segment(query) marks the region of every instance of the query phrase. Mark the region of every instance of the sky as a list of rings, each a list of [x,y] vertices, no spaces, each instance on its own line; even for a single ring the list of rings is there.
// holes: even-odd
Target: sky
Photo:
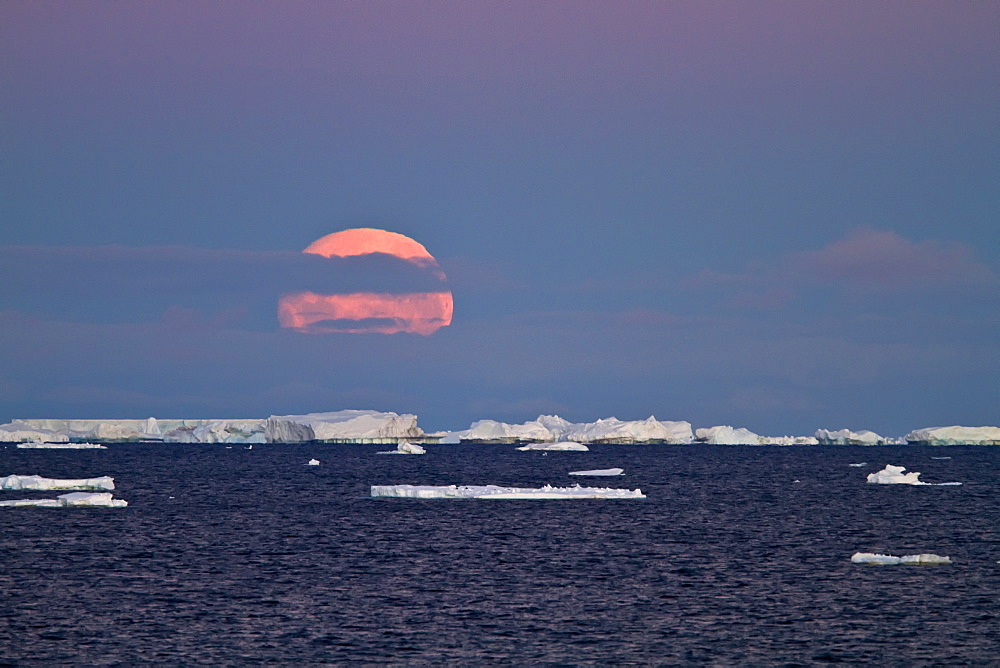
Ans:
[[[1000,424],[1000,4],[987,2],[567,2],[117,2],[0,2],[0,418],[252,417],[354,408],[416,413],[424,430],[462,429],[478,418],[520,422],[548,413],[583,422],[600,418],[688,420],[696,427],[729,424],[767,435],[809,435],[819,428],[869,429],[893,437],[924,426]],[[389,230],[417,240],[436,258],[454,298],[453,322],[432,334],[304,333],[279,326],[276,301],[293,290],[407,293],[438,289],[439,277],[385,254],[325,259],[300,252],[325,234],[361,226]]]

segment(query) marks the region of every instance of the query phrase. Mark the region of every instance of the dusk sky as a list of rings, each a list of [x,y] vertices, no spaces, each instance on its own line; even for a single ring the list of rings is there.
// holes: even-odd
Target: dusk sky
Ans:
[[[424,430],[461,429],[477,418],[521,422],[545,413],[583,422],[600,418],[688,420],[696,427],[729,424],[767,435],[810,435],[818,428],[870,429],[891,437],[924,426],[1000,424],[1000,2],[978,2],[56,2],[0,2],[0,423],[16,418],[252,417],[354,408],[416,413]],[[454,298],[453,322],[431,334],[308,334],[279,326],[277,300],[292,291],[416,293],[441,289],[437,274],[386,254],[328,259],[300,252],[326,234],[360,226],[390,230],[417,240],[436,258]]]

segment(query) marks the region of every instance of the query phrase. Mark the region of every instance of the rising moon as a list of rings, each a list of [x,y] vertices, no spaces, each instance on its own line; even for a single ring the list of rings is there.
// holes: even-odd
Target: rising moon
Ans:
[[[280,326],[305,333],[414,333],[426,336],[451,323],[453,312],[453,297],[449,290],[431,292],[391,293],[358,292],[343,294],[321,294],[303,292],[282,296],[277,307]],[[445,276],[434,257],[418,242],[404,235],[374,228],[356,228],[329,234],[310,244],[303,252],[328,258],[358,256],[375,253],[391,255],[430,271],[444,283]]]

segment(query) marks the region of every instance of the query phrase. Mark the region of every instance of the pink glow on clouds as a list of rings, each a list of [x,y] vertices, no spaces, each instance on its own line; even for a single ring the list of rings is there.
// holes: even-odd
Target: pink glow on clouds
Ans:
[[[426,336],[451,323],[453,312],[453,299],[451,292],[400,294],[380,294],[364,293],[329,295],[319,295],[309,291],[283,297],[279,300],[278,315],[282,327],[291,328],[304,333],[377,333],[381,334],[414,333]]]

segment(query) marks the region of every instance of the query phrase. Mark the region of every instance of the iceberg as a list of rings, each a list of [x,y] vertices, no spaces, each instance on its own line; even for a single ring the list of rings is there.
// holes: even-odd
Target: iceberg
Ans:
[[[441,498],[508,499],[642,499],[646,498],[639,489],[632,490],[622,489],[582,487],[578,485],[573,487],[554,487],[547,485],[540,488],[526,488],[504,487],[492,485],[478,486],[462,486],[372,485],[371,490],[371,497],[440,499]]]
[[[784,436],[774,437],[760,436],[760,445],[787,446],[814,445],[820,444],[815,437],[796,436]]]
[[[843,429],[836,431],[832,431],[824,429],[819,429],[815,434],[818,443],[824,445],[852,445],[869,446],[884,445],[892,443],[892,439],[887,439],[874,432],[867,430],[863,430],[856,432],[847,429]]]
[[[584,452],[589,451],[589,447],[578,442],[566,441],[559,441],[561,442],[549,443],[528,444],[516,449],[520,451],[573,451]]]
[[[548,443],[562,441],[571,441],[581,443],[625,444],[646,443],[690,443],[693,439],[690,422],[657,421],[653,415],[645,420],[623,421],[613,417],[590,423],[571,423],[558,416],[541,415],[536,420],[514,425],[490,420],[484,420],[473,423],[469,430],[447,434],[442,441],[448,443],[456,441],[487,444],[492,443]]]
[[[310,459],[307,463],[307,465],[312,466],[316,466],[320,465],[320,461],[315,459]]]
[[[709,428],[700,428],[694,433],[697,441],[709,444],[734,445],[761,445],[762,441],[760,436],[744,428],[734,428],[730,426],[717,426]]]
[[[112,494],[106,492],[98,493],[75,492],[58,496],[57,499],[24,499],[5,501],[0,501],[0,507],[124,507],[128,505],[127,501],[113,498]]]
[[[904,438],[908,443],[920,445],[949,446],[954,445],[1000,445],[1000,427],[991,426],[975,427],[951,426],[947,427],[926,428],[914,430],[907,434]]]
[[[212,444],[217,443],[234,444],[262,444],[266,442],[263,420],[211,420],[202,425],[184,425],[168,431],[163,437],[164,442],[177,443],[201,443]]]
[[[860,463],[852,463],[848,464],[848,466],[853,467],[863,467],[867,465],[867,463],[866,462],[862,462]]]
[[[568,475],[577,476],[615,476],[622,475],[625,471],[621,468],[610,468],[608,469],[589,470],[569,472]]]
[[[36,427],[22,420],[15,420],[10,423],[0,425],[0,442],[16,443],[25,442],[69,442],[69,437],[50,429]]]
[[[108,449],[105,445],[92,443],[48,442],[32,442],[28,443],[20,443],[15,446],[19,449]]]
[[[59,479],[47,478],[36,475],[10,475],[0,478],[0,490],[115,490],[114,478],[107,476],[85,479]]]
[[[419,445],[408,442],[403,442],[397,446],[396,450],[378,452],[375,454],[390,455],[421,455],[426,454],[426,449]]]
[[[898,557],[889,555],[872,553],[862,553],[858,552],[851,556],[851,562],[858,564],[887,565],[942,565],[952,563],[949,557],[926,553],[925,554],[909,555]]]
[[[867,483],[886,484],[931,485],[944,486],[954,486],[961,485],[961,482],[936,483],[927,483],[919,480],[920,473],[916,472],[904,473],[906,467],[890,465],[887,465],[883,470],[867,475]]]
[[[344,410],[340,411],[300,415],[272,416],[265,421],[264,429],[267,443],[292,443],[314,441],[336,443],[394,443],[423,437],[424,433],[417,425],[416,415],[366,410]]]

